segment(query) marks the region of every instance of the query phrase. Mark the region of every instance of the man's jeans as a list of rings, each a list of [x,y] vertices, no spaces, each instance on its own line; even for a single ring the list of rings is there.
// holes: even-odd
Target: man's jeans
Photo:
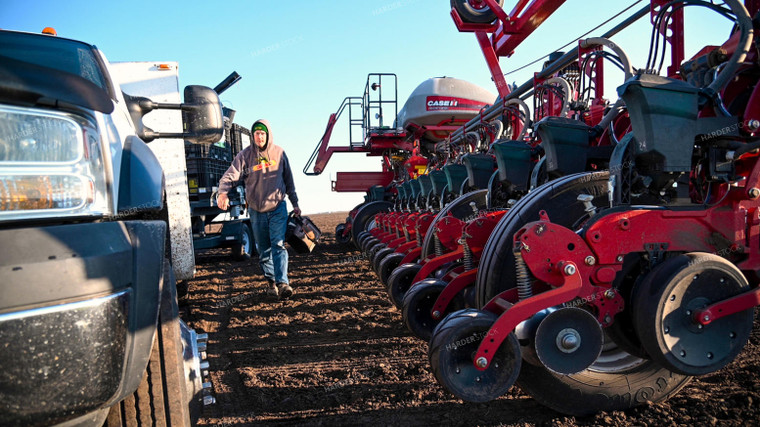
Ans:
[[[278,283],[289,283],[287,275],[288,259],[288,254],[284,244],[288,215],[286,202],[282,200],[273,211],[261,213],[249,208],[249,213],[252,225],[256,248],[259,255],[259,264],[267,280]]]

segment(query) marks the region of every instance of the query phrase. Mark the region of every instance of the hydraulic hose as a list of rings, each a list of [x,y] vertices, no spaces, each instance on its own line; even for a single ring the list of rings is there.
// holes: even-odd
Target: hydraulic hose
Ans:
[[[734,76],[742,62],[744,61],[753,41],[753,28],[752,21],[747,10],[739,0],[723,0],[736,16],[736,21],[741,35],[740,40],[735,51],[720,73],[706,89],[707,94],[712,98],[725,87]]]
[[[503,102],[513,99],[520,98],[533,88],[533,79],[530,79],[514,90],[503,100],[500,96],[493,105],[484,111],[482,120],[488,121],[498,117],[501,113]],[[578,56],[578,48],[576,47],[565,54],[543,69],[537,76],[539,78],[546,78],[574,62]],[[650,6],[646,5],[622,22],[602,35],[603,38],[610,38],[650,13]],[[471,131],[481,123],[481,117],[476,117],[465,124],[464,131]],[[450,140],[455,143],[462,138],[463,132],[461,128],[451,133]]]

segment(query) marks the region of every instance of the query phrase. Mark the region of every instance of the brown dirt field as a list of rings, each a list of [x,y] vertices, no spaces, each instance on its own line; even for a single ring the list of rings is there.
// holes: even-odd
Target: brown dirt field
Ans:
[[[208,355],[211,381],[218,404],[207,408],[199,424],[212,426],[283,425],[483,425],[571,425],[626,425],[649,426],[688,425],[760,425],[760,324],[757,320],[750,342],[738,359],[717,373],[697,378],[667,402],[586,417],[567,417],[538,404],[516,386],[506,395],[488,404],[465,404],[441,389],[428,369],[427,344],[413,337],[403,326],[400,311],[393,307],[366,259],[350,244],[340,245],[334,239],[334,227],[345,219],[346,213],[310,215],[324,233],[321,244],[310,255],[290,255],[290,278],[296,292],[290,300],[276,301],[264,294],[265,283],[254,261],[232,262],[225,250],[197,253],[197,278],[187,282],[188,292],[180,302],[191,327],[209,334]]]

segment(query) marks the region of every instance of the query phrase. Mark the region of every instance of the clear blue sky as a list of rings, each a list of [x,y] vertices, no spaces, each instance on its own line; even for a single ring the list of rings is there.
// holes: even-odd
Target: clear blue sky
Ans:
[[[111,61],[179,61],[181,86],[192,84],[215,85],[234,70],[244,78],[221,97],[225,105],[237,110],[235,122],[247,126],[262,116],[271,121],[276,142],[285,148],[294,167],[297,190],[305,213],[349,210],[363,199],[362,193],[331,193],[330,178],[338,171],[380,170],[380,160],[357,154],[336,155],[320,177],[307,177],[300,172],[324,131],[329,114],[335,111],[345,96],[361,96],[368,72],[397,73],[399,80],[399,109],[416,85],[433,76],[450,76],[468,80],[496,93],[474,35],[458,32],[449,15],[448,0],[306,1],[190,1],[176,2],[135,0],[123,2],[4,0],[0,1],[0,28],[36,32],[49,25],[57,29],[59,35],[96,44]],[[510,57],[500,60],[505,73],[567,43],[635,1],[569,0]],[[731,24],[716,15],[687,8],[687,58],[706,44],[721,44],[726,38]],[[635,66],[644,66],[651,28],[645,18],[614,40],[627,51]],[[506,78],[521,84],[531,77],[539,63]],[[333,136],[333,144],[348,144],[345,122]],[[605,86],[612,97],[619,82],[612,75]],[[621,17],[590,35],[600,35],[623,18]],[[506,0],[505,9],[510,10],[516,0]],[[633,11],[646,4],[641,1]]]

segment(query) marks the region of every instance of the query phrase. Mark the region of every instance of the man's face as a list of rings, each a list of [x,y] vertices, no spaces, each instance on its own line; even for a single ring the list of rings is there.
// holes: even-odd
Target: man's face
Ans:
[[[253,134],[253,138],[255,143],[259,148],[263,148],[266,144],[267,142],[267,134],[265,131],[261,130],[255,130]]]

